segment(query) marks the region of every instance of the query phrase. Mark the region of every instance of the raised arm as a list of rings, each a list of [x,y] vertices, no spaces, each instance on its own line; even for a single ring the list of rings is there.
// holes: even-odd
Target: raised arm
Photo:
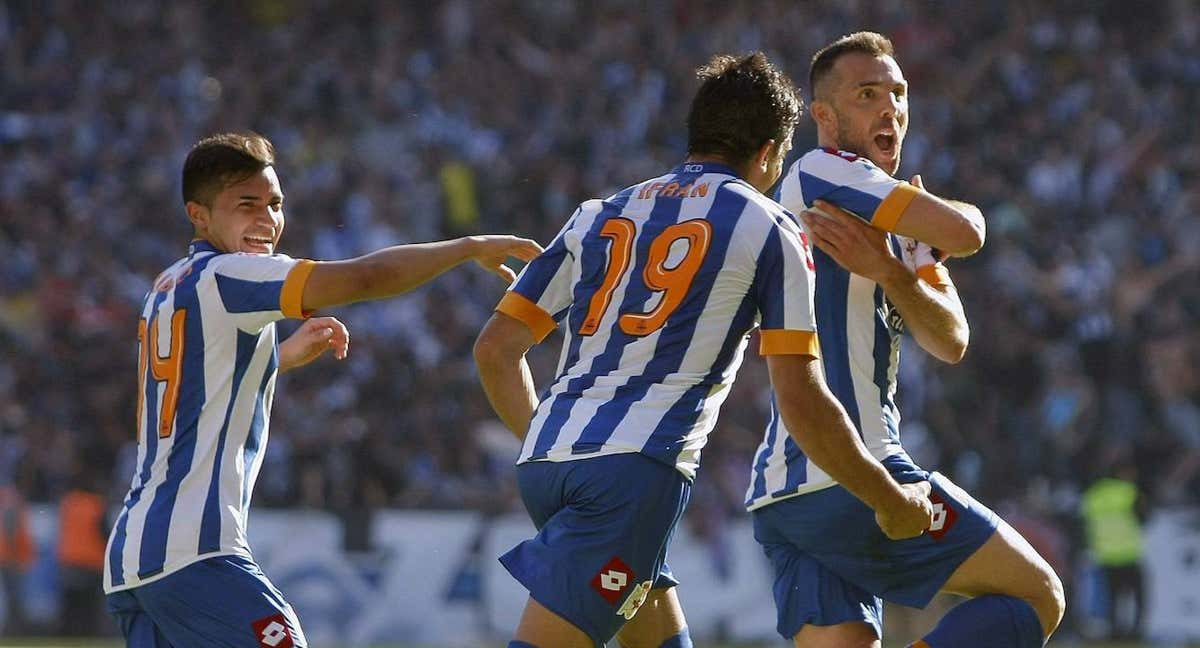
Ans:
[[[919,535],[931,524],[932,506],[928,500],[929,484],[925,482],[901,486],[894,480],[880,462],[870,455],[845,411],[827,387],[821,373],[819,358],[804,354],[767,355],[767,362],[781,417],[791,436],[809,458],[831,477],[874,510],[880,527],[890,539],[900,539]]]
[[[461,263],[472,260],[509,282],[516,278],[512,270],[503,265],[505,258],[511,256],[528,262],[541,252],[541,247],[534,241],[512,236],[473,236],[445,241],[388,247],[354,259],[316,263],[312,265],[301,299],[302,309],[307,312],[324,307],[391,296],[407,292]]]

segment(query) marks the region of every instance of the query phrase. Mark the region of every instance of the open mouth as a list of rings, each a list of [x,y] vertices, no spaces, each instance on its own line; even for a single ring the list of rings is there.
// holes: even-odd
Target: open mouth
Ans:
[[[874,142],[880,152],[889,157],[895,156],[896,150],[896,137],[894,133],[888,132],[878,133],[874,138]]]
[[[269,237],[251,235],[243,236],[243,241],[250,250],[257,252],[270,253],[273,247],[273,239]]]

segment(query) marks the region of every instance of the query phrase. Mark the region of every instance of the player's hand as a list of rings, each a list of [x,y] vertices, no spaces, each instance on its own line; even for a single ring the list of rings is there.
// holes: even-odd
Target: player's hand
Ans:
[[[332,350],[335,358],[342,361],[348,354],[349,336],[348,330],[344,324],[334,317],[316,317],[307,320],[290,336],[279,344],[279,369],[283,371],[308,364],[327,351]]]
[[[485,269],[499,276],[510,284],[516,279],[516,273],[503,263],[509,256],[528,262],[537,257],[544,249],[535,241],[519,237],[504,235],[487,235],[471,237],[475,250],[471,256],[473,260]]]
[[[825,201],[816,200],[816,208],[805,209],[800,216],[815,244],[846,270],[880,283],[887,273],[895,271],[898,261],[892,253],[886,232],[872,227],[853,215]]]
[[[928,480],[910,484],[904,484],[900,487],[904,497],[891,507],[876,510],[876,520],[881,529],[889,539],[898,540],[919,536],[932,524],[933,508],[929,498],[931,486]]]

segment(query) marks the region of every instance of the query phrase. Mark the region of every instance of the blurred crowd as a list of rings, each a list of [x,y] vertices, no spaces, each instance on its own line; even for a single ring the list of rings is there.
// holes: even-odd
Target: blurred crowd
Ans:
[[[119,505],[134,471],[135,313],[157,272],[185,253],[190,232],[179,197],[181,162],[194,141],[213,131],[253,128],[275,141],[289,221],[281,249],[293,256],[332,260],[386,245],[483,232],[514,232],[548,242],[578,203],[659,173],[683,159],[694,68],[714,52],[762,50],[804,87],[811,53],[842,33],[870,27],[890,35],[911,88],[911,121],[900,174],[920,173],[930,190],[980,204],[988,221],[988,242],[981,254],[949,263],[972,325],[971,348],[960,366],[943,366],[906,345],[900,379],[903,437],[920,463],[947,473],[985,502],[1045,536],[1040,547],[1062,572],[1084,544],[1082,496],[1097,479],[1123,474],[1136,486],[1141,515],[1161,507],[1200,504],[1200,263],[1200,11],[1188,0],[1073,2],[593,2],[448,0],[440,3],[128,1],[113,3],[56,1],[0,3],[0,482],[32,501],[54,502],[82,483]],[[282,375],[255,505],[324,508],[361,520],[378,507],[519,510],[512,469],[517,443],[495,421],[478,385],[469,348],[504,287],[485,272],[461,269],[402,299],[335,310],[351,329],[351,356]],[[766,373],[758,360],[748,361],[705,455],[688,523],[713,535],[740,511],[751,455],[767,417]],[[545,386],[557,363],[558,334],[532,353],[535,374]],[[816,144],[807,122],[795,136],[797,153]]]

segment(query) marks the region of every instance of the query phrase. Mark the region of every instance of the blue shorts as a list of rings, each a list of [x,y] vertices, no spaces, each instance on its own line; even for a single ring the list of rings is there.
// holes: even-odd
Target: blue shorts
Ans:
[[[929,475],[935,512],[934,527],[921,536],[899,541],[889,540],[878,527],[872,510],[840,485],[773,503],[753,511],[754,534],[776,571],[774,592],[778,615],[777,632],[790,640],[806,623],[821,626],[857,621],[867,622],[882,637],[882,599],[920,609],[929,603],[957,568],[993,535],[1000,518],[942,475],[926,473],[902,458],[891,457],[883,463],[901,484],[919,481]]]
[[[107,608],[122,630],[129,648],[304,648],[307,644],[293,609],[253,561],[243,557],[226,555],[210,558],[194,563],[156,581],[107,595]]]
[[[634,452],[565,462],[528,462],[517,467],[518,482],[523,500],[539,532],[500,557],[501,564],[530,591],[530,597],[588,634],[599,646],[611,639],[628,619],[632,618],[651,589],[678,585],[665,561],[670,539],[690,497],[691,482],[672,467]]]

